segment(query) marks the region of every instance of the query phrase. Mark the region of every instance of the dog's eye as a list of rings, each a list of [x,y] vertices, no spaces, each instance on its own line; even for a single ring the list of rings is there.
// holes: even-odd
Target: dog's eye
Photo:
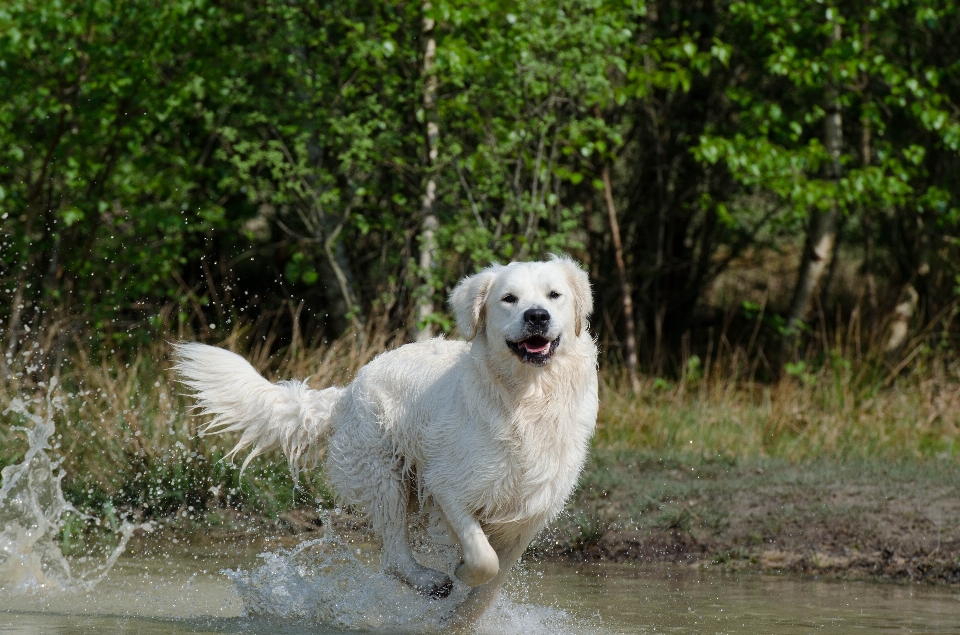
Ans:
[[[516,296],[512,294],[507,294],[501,298],[501,301],[504,302],[512,304],[516,303],[518,300]]]
[[[551,291],[548,296],[551,299],[556,299],[562,296],[560,293],[556,291]]]

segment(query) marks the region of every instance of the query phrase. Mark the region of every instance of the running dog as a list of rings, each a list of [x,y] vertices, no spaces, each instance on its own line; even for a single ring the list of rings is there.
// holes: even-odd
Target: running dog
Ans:
[[[365,510],[382,542],[384,569],[427,596],[444,599],[453,587],[447,574],[421,565],[414,556],[407,537],[409,505],[436,505],[446,526],[460,546],[462,559],[454,575],[471,588],[466,600],[451,613],[451,623],[473,623],[496,598],[501,584],[536,534],[562,510],[584,464],[598,409],[597,348],[587,326],[593,303],[587,274],[570,258],[554,256],[550,261],[494,265],[460,281],[448,300],[464,340],[435,339],[405,345],[381,355],[360,370],[350,385],[313,391],[302,381],[268,382],[237,354],[218,348],[194,343],[176,344],[176,369],[204,412],[215,416],[204,431],[241,433],[231,455],[250,448],[244,466],[255,456],[279,445],[293,468],[314,463],[326,442],[326,476],[341,500]]]

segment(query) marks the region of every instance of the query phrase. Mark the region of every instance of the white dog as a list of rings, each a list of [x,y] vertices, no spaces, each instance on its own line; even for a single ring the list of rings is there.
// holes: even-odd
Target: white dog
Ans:
[[[269,384],[243,358],[222,349],[190,343],[177,345],[177,369],[205,412],[216,416],[206,430],[242,432],[240,440],[231,454],[252,446],[244,465],[254,456],[279,445],[294,468],[316,460],[323,440],[327,439],[326,476],[340,498],[365,510],[382,540],[384,568],[427,596],[447,597],[453,585],[448,575],[417,563],[407,538],[408,504],[436,504],[461,547],[462,560],[454,574],[473,589],[452,615],[452,622],[471,623],[493,602],[506,575],[538,532],[561,511],[579,476],[594,429],[598,407],[597,349],[587,328],[593,302],[586,273],[567,257],[554,257],[551,261],[495,265],[462,280],[451,294],[450,303],[465,341],[434,340],[406,345],[381,355],[360,370],[352,384],[316,391],[297,381]]]

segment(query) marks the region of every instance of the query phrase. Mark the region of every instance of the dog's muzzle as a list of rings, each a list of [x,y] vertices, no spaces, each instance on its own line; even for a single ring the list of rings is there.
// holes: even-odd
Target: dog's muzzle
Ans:
[[[525,338],[515,341],[506,340],[507,347],[523,362],[539,366],[545,365],[552,357],[560,342],[560,336],[553,340],[548,339],[546,335],[549,328],[550,315],[545,309],[529,309],[524,314],[524,319],[526,330],[530,334]]]

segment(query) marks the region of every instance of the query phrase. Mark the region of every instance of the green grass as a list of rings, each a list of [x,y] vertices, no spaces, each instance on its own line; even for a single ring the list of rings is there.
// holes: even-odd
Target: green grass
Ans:
[[[604,468],[604,461],[644,462],[655,456],[669,472],[671,463],[728,466],[748,461],[779,461],[788,464],[813,461],[902,460],[921,462],[952,460],[960,453],[960,381],[956,362],[933,354],[917,355],[907,375],[894,375],[881,363],[856,367],[838,356],[769,385],[748,380],[742,369],[750,367],[735,355],[702,367],[689,363],[680,379],[643,378],[640,392],[631,395],[618,373],[601,371],[601,408],[595,440],[595,460],[585,477],[585,486],[599,492],[622,489],[623,472]],[[212,508],[235,507],[272,517],[294,506],[332,505],[333,496],[319,471],[305,472],[295,489],[282,456],[277,451],[256,460],[244,474],[223,457],[236,439],[228,435],[198,436],[204,418],[190,415],[191,400],[184,397],[170,370],[169,346],[162,340],[124,361],[114,358],[90,359],[80,350],[60,366],[57,393],[62,400],[54,415],[58,430],[53,454],[63,460],[65,495],[76,507],[102,516],[108,507],[137,518],[190,517]],[[270,358],[264,346],[244,346],[242,333],[233,333],[226,344],[239,349],[270,378],[308,377],[315,388],[346,381],[379,351],[394,345],[385,335],[351,338],[311,348],[289,348]],[[12,375],[0,384],[0,411],[15,398],[29,399],[34,412],[46,410],[46,387],[22,359]],[[0,467],[21,460],[25,446],[24,436],[10,428],[24,423],[14,412],[0,416]],[[691,521],[679,510],[659,522],[680,527]],[[596,519],[583,517],[584,533],[597,533]],[[657,494],[640,495],[641,507]]]
[[[884,367],[855,370],[847,363],[829,365],[769,384],[735,379],[735,373],[670,382],[646,377],[637,396],[629,393],[618,377],[603,377],[596,447],[662,451],[720,458],[772,457],[794,462],[825,458],[837,460],[873,457],[894,460],[922,460],[952,458],[960,454],[960,383],[956,364],[930,354],[907,375],[893,377]]]

